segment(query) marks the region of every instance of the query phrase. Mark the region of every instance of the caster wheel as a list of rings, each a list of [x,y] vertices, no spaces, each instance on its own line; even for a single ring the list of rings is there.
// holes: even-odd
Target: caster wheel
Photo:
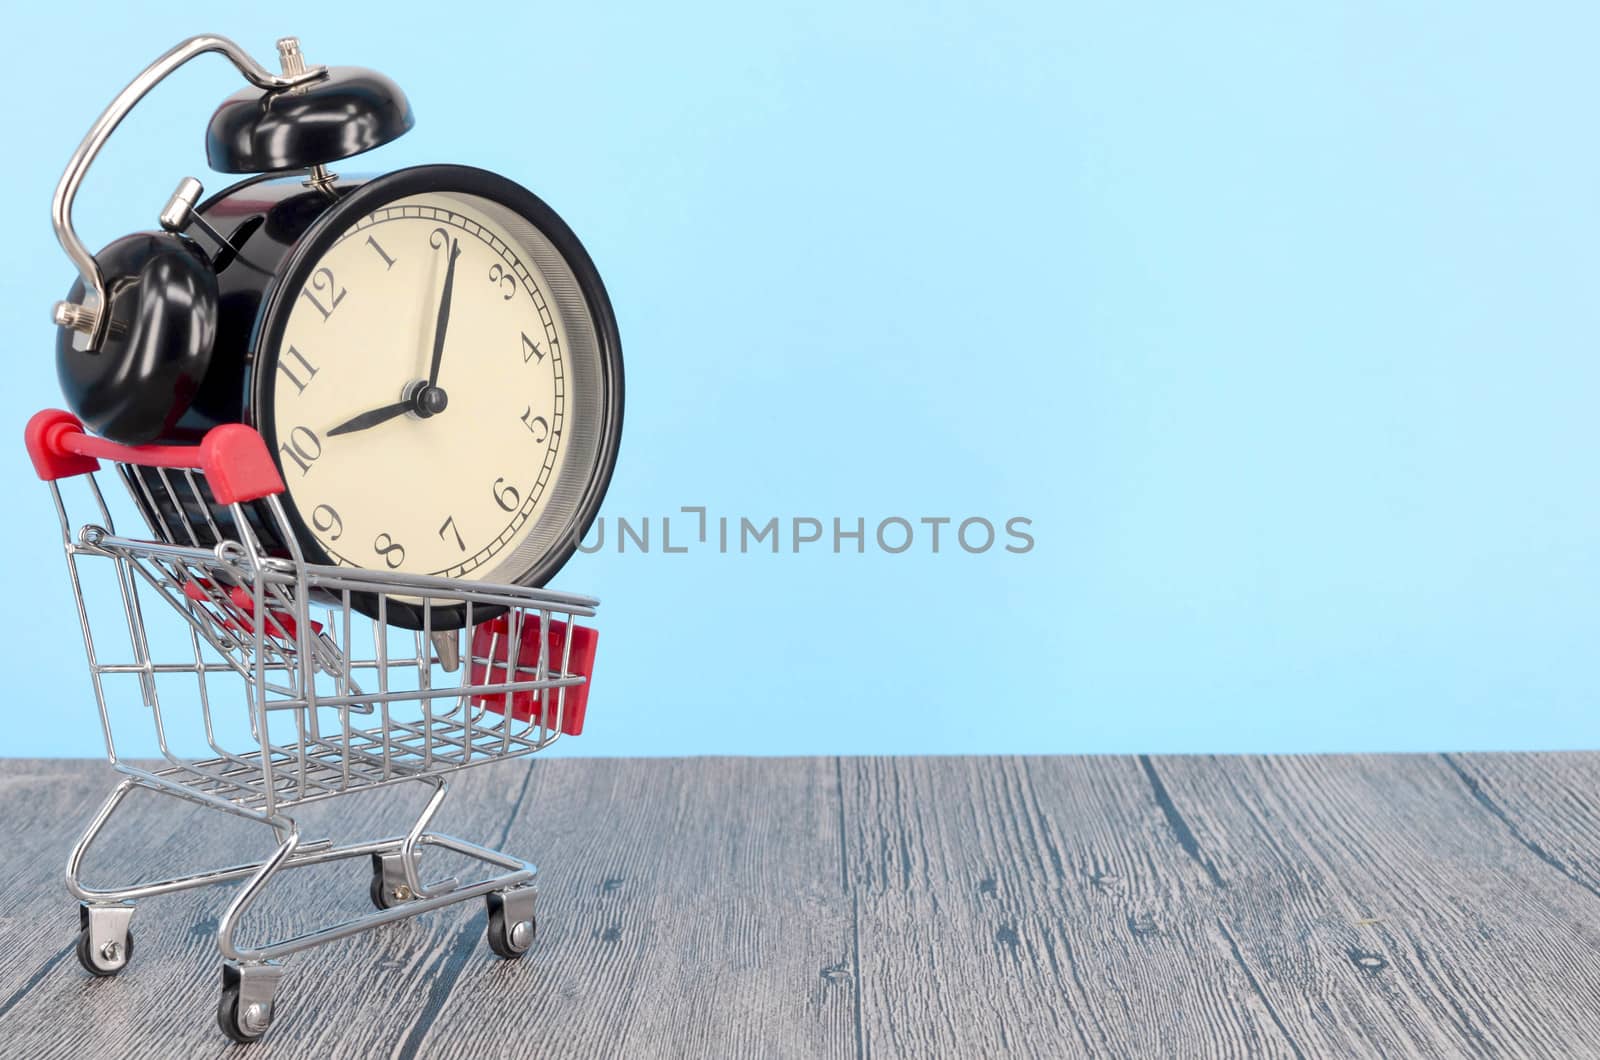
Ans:
[[[132,905],[91,906],[79,904],[79,931],[76,947],[77,958],[85,970],[98,977],[115,976],[126,968],[132,957],[134,943],[130,925],[133,909]]]
[[[234,1041],[243,1044],[258,1040],[268,1029],[275,1015],[275,994],[283,975],[282,967],[272,962],[244,965],[226,962],[222,966],[222,989],[217,1012],[217,1022],[222,1032]]]
[[[531,895],[527,901],[516,897],[509,903],[501,892],[492,892],[486,896],[488,903],[487,943],[496,956],[506,959],[520,958],[530,949],[535,939],[537,924],[532,911]],[[508,905],[515,905],[514,909],[508,910]]]
[[[369,887],[369,897],[374,907],[380,910],[390,909],[412,900],[413,896],[404,881],[403,871],[398,855],[387,855],[373,854],[372,859],[373,874]]]
[[[134,941],[131,929],[120,943],[115,941],[105,943],[98,949],[94,947],[90,929],[86,926],[80,930],[76,947],[77,958],[84,969],[97,977],[112,977],[123,971],[131,960],[133,953]]]
[[[390,893],[381,874],[374,874],[369,887],[369,896],[374,907],[380,910],[387,910],[401,903],[400,899]]]
[[[246,1044],[256,1041],[266,1032],[271,1023],[275,1007],[274,1002],[256,1003],[241,1005],[240,987],[235,984],[224,986],[219,1002],[217,1016],[218,1024],[223,1033],[236,1042]]]

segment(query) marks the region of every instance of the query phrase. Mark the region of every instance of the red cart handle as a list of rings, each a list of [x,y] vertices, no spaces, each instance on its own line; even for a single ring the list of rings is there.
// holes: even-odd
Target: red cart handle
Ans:
[[[251,501],[284,491],[284,483],[259,432],[242,424],[225,424],[209,430],[199,446],[125,446],[87,435],[79,418],[63,410],[47,409],[32,416],[25,430],[25,441],[35,472],[46,482],[99,470],[99,458],[137,466],[201,470],[217,502],[227,505]]]

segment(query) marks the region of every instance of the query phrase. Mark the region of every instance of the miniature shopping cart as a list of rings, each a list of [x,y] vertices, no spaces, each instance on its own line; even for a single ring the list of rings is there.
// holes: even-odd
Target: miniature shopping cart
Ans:
[[[574,620],[594,615],[594,599],[544,590],[309,564],[300,553],[279,497],[283,484],[260,435],[241,424],[214,428],[198,447],[124,447],[88,436],[70,413],[47,411],[35,416],[26,429],[30,457],[54,497],[110,763],[124,776],[69,855],[66,885],[80,901],[79,960],[95,976],[114,976],[126,967],[134,949],[130,925],[136,899],[224,881],[246,881],[217,923],[217,944],[223,959],[219,1026],[237,1041],[255,1040],[271,1023],[283,955],[481,895],[488,902],[488,946],[501,957],[520,957],[534,940],[535,867],[517,858],[429,830],[453,771],[534,753],[580,728],[595,640]],[[79,880],[84,855],[126,797],[144,788],[271,826],[278,846],[266,861],[118,888],[90,888]],[[242,917],[283,869],[370,857],[374,912],[277,942],[248,947],[236,938]],[[290,813],[303,804],[408,781],[432,789],[421,814],[404,835],[336,847],[328,840],[304,843]],[[113,460],[136,508],[190,511],[195,525],[179,541],[170,521],[149,517],[151,538],[119,537],[98,479],[99,459]],[[483,862],[492,873],[474,881],[422,879],[418,854],[431,846]],[[149,769],[119,758],[114,738],[131,719],[161,750],[164,760]],[[196,759],[169,750],[169,735],[184,724],[203,725],[206,752]],[[62,494],[77,475],[97,520],[77,527]],[[259,519],[273,520],[291,555],[268,556],[251,527]],[[393,597],[422,619],[420,630],[398,630],[386,623],[384,600]],[[431,616],[465,612],[466,653],[460,654],[462,630],[435,631]],[[103,612],[110,612],[119,636],[94,638]],[[104,600],[85,590],[95,572],[108,587]],[[377,600],[371,618],[357,604]]]

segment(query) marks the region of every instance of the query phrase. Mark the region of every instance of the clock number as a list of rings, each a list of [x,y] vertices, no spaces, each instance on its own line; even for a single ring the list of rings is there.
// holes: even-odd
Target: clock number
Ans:
[[[527,363],[536,357],[542,361],[545,356],[545,352],[540,349],[539,345],[528,337],[525,332],[521,334],[524,351],[524,363]]]
[[[536,442],[543,443],[549,438],[550,432],[549,424],[544,416],[532,416],[532,409],[530,405],[521,416],[521,420],[535,438]]]
[[[493,488],[496,502],[504,511],[509,512],[516,510],[520,499],[520,494],[514,486],[508,483],[502,486],[505,481],[504,477],[496,479]]]
[[[394,541],[389,533],[379,533],[374,541],[374,552],[383,557],[386,564],[390,569],[397,569],[404,563],[405,551],[402,545]]]
[[[280,373],[289,379],[297,387],[297,394],[303,393],[318,371],[298,349],[292,345],[285,351],[298,362],[305,374],[305,379],[303,383],[295,370],[280,357],[278,366]]]
[[[337,541],[342,536],[343,526],[342,519],[334,508],[326,504],[322,504],[313,509],[311,518],[312,524],[317,531],[327,534],[329,541]]]
[[[458,548],[463,552],[465,551],[465,544],[456,526],[455,528],[453,515],[445,520],[444,524],[439,528],[439,535],[442,541],[447,529],[452,532],[458,544]]]
[[[447,228],[441,226],[434,229],[430,232],[429,239],[430,246],[435,249],[444,249],[448,247],[452,241],[451,234]]]
[[[320,440],[316,434],[303,426],[292,428],[288,436],[288,442],[280,447],[280,451],[285,457],[293,460],[300,468],[303,475],[309,472],[312,464],[320,457],[322,450]]]
[[[386,263],[386,271],[395,264],[395,260],[387,254],[381,245],[376,241],[374,237],[370,236],[365,240]]]
[[[498,283],[504,291],[503,300],[511,300],[515,295],[517,286],[515,277],[504,269],[498,262],[491,266],[488,276],[491,283]]]
[[[347,294],[347,289],[340,286],[334,294],[335,278],[330,269],[323,267],[312,274],[310,288],[303,288],[301,292],[321,314],[325,322],[329,318]],[[311,290],[328,292],[332,295],[331,304],[326,306],[322,302]]]

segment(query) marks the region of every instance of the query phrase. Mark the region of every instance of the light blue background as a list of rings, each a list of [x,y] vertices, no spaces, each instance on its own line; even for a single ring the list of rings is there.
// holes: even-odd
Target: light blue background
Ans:
[[[794,5],[264,4],[197,14],[194,4],[98,5],[59,29],[60,6],[11,12],[3,77],[6,231],[0,313],[11,368],[3,396],[6,596],[2,749],[11,754],[98,754],[102,747],[44,488],[30,481],[19,438],[28,413],[58,401],[46,310],[73,276],[47,224],[48,199],[68,155],[99,109],[141,66],[185,34],[217,30],[268,56],[276,35],[298,33],[311,60],[378,66],[407,88],[419,117],[416,132],[344,170],[455,160],[497,169],[530,186],[566,216],[598,261],[620,315],[629,389],[624,448],[605,516],[658,517],[694,503],[734,517],[1029,516],[1038,545],[1030,554],[838,555],[603,554],[576,559],[558,583],[603,597],[601,655],[589,730],[567,753],[1279,751],[1592,746],[1600,742],[1595,651],[1600,585],[1596,335],[1600,186],[1594,5],[1136,5],[807,3]],[[213,57],[160,88],[113,141],[82,194],[79,221],[92,246],[152,222],[178,177],[203,169],[202,126],[236,76]]]

